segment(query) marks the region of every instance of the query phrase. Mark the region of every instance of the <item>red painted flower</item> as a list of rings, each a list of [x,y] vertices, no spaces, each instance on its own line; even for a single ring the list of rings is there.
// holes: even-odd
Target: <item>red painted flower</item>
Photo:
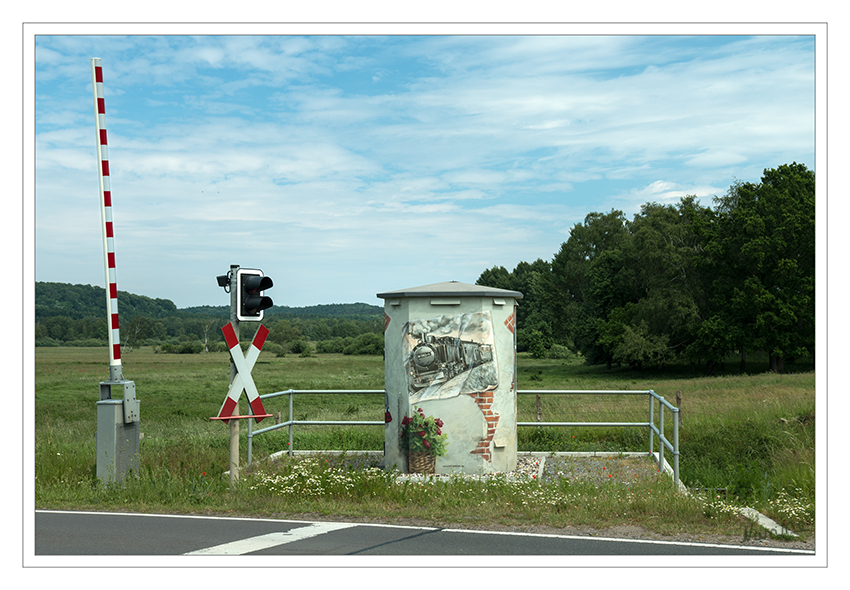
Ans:
[[[425,440],[424,439],[423,444],[425,447],[425,448],[430,450],[431,449],[431,445],[429,441]]]
[[[439,427],[437,428],[442,428],[444,424],[442,420],[438,418],[436,419],[435,420],[435,424]]]
[[[403,426],[407,426],[410,422],[411,421],[409,416],[404,416],[402,420],[402,424]]]

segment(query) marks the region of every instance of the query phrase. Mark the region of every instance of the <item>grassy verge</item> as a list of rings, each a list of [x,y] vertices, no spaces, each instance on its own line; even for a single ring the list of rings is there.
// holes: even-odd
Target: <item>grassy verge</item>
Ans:
[[[481,481],[457,477],[446,481],[397,480],[394,473],[375,468],[347,469],[334,463],[334,457],[317,456],[306,459],[284,459],[244,475],[233,489],[225,476],[208,472],[173,471],[144,460],[140,475],[123,486],[102,486],[89,477],[56,486],[37,502],[42,508],[117,510],[149,512],[237,514],[270,517],[302,516],[363,521],[402,522],[482,528],[505,527],[511,528],[580,526],[602,529],[623,524],[637,525],[660,534],[681,534],[740,535],[744,522],[737,514],[719,509],[703,498],[681,494],[667,476],[659,475],[627,485],[622,483],[601,485],[563,480],[546,485],[532,480],[514,481],[500,475]]]
[[[689,377],[682,373],[647,375],[519,357],[519,383],[521,389],[652,389],[672,401],[681,391],[684,422],[680,433],[682,481],[689,487],[711,489],[696,495],[681,495],[667,477],[603,486],[577,481],[517,482],[497,477],[485,482],[398,483],[382,470],[348,469],[331,461],[282,461],[246,474],[232,490],[224,473],[229,453],[227,427],[210,419],[222,404],[229,377],[227,354],[165,355],[143,347],[124,356],[125,377],[134,381],[142,407],[141,471],[124,486],[102,486],[95,476],[96,385],[107,377],[104,349],[48,348],[36,349],[35,480],[36,505],[40,508],[123,510],[292,516],[303,515],[395,521],[400,519],[469,526],[582,526],[604,528],[625,524],[637,525],[660,534],[742,534],[745,524],[731,507],[747,504],[806,537],[814,532],[814,373]],[[292,357],[259,359],[253,373],[261,393],[290,389],[382,389],[383,363],[380,357],[321,355],[307,358]],[[603,450],[607,452],[646,450],[646,431],[627,430],[526,428],[519,431],[519,450],[556,451]],[[618,420],[646,419],[645,398],[540,396],[543,421]],[[383,396],[301,396],[296,399],[296,419],[382,420]],[[384,438],[380,427],[322,428],[296,428],[296,449],[381,450]],[[256,437],[253,450],[258,467],[265,456],[287,448],[287,434],[283,430]],[[538,406],[532,394],[518,400],[519,421],[536,421]],[[266,406],[270,412],[287,411],[284,397]]]

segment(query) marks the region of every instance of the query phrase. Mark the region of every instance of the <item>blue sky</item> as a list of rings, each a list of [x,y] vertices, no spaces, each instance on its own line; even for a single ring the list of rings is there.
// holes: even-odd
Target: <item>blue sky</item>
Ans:
[[[631,218],[645,202],[675,203],[683,195],[696,194],[707,206],[736,180],[758,181],[764,169],[795,161],[815,169],[815,40],[813,36],[526,35],[260,36],[46,36],[35,37],[35,280],[104,285],[90,58],[101,57],[103,66],[119,290],[172,300],[179,307],[228,304],[229,298],[214,280],[232,264],[261,269],[276,282],[269,294],[278,305],[299,306],[360,301],[381,305],[375,293],[450,280],[473,283],[484,269],[553,257],[573,226],[591,212],[619,209]]]

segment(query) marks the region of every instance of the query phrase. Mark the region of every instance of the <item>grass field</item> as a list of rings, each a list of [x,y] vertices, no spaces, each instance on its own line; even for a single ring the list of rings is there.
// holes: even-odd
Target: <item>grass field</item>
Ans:
[[[814,472],[815,398],[814,373],[695,376],[683,369],[651,374],[518,357],[519,389],[652,389],[672,402],[681,391],[684,423],[680,431],[681,479],[688,487],[712,490],[684,496],[664,477],[622,485],[523,482],[499,480],[430,485],[396,484],[387,473],[374,470],[347,471],[321,459],[311,462],[286,461],[247,473],[233,489],[225,476],[229,453],[228,427],[209,418],[217,414],[229,382],[228,354],[163,354],[144,347],[124,355],[124,378],[134,381],[141,404],[141,461],[138,475],[123,486],[102,486],[96,478],[95,441],[98,382],[108,379],[106,349],[36,348],[35,401],[35,490],[37,507],[240,514],[275,516],[312,515],[393,520],[399,518],[474,526],[582,525],[601,528],[632,523],[660,533],[740,534],[745,525],[730,507],[749,505],[806,537],[814,532]],[[383,389],[383,359],[372,356],[320,355],[305,357],[260,357],[252,373],[262,394],[288,389]],[[524,428],[519,431],[519,451],[642,451],[647,449],[647,432],[635,429]],[[541,396],[542,421],[627,421],[647,419],[646,398]],[[383,396],[300,395],[295,400],[295,419],[383,420]],[[384,442],[381,427],[298,427],[295,431],[295,449],[381,450]],[[259,466],[264,457],[287,448],[288,436],[285,429],[254,437],[253,456]],[[536,421],[538,405],[533,394],[518,397],[519,421]],[[266,411],[287,413],[285,397],[266,401]]]

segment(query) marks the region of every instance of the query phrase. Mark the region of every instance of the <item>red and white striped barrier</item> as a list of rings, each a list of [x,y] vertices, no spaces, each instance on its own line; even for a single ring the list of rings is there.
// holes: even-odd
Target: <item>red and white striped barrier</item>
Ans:
[[[112,201],[109,170],[102,67],[100,58],[91,58],[91,64],[97,138],[97,151],[101,200],[101,212],[105,273],[107,288],[107,312],[109,320],[108,332],[110,356],[110,368],[115,367],[120,369],[121,363],[115,256],[114,245],[114,234],[112,214]]]
[[[253,413],[258,423],[267,415],[251,375],[251,371],[260,353],[269,331],[264,325],[260,325],[250,346],[244,358],[232,324],[228,323],[221,328],[232,359],[236,368],[237,372],[229,388],[228,393],[217,417],[227,423],[237,405],[241,393],[244,388]]]

